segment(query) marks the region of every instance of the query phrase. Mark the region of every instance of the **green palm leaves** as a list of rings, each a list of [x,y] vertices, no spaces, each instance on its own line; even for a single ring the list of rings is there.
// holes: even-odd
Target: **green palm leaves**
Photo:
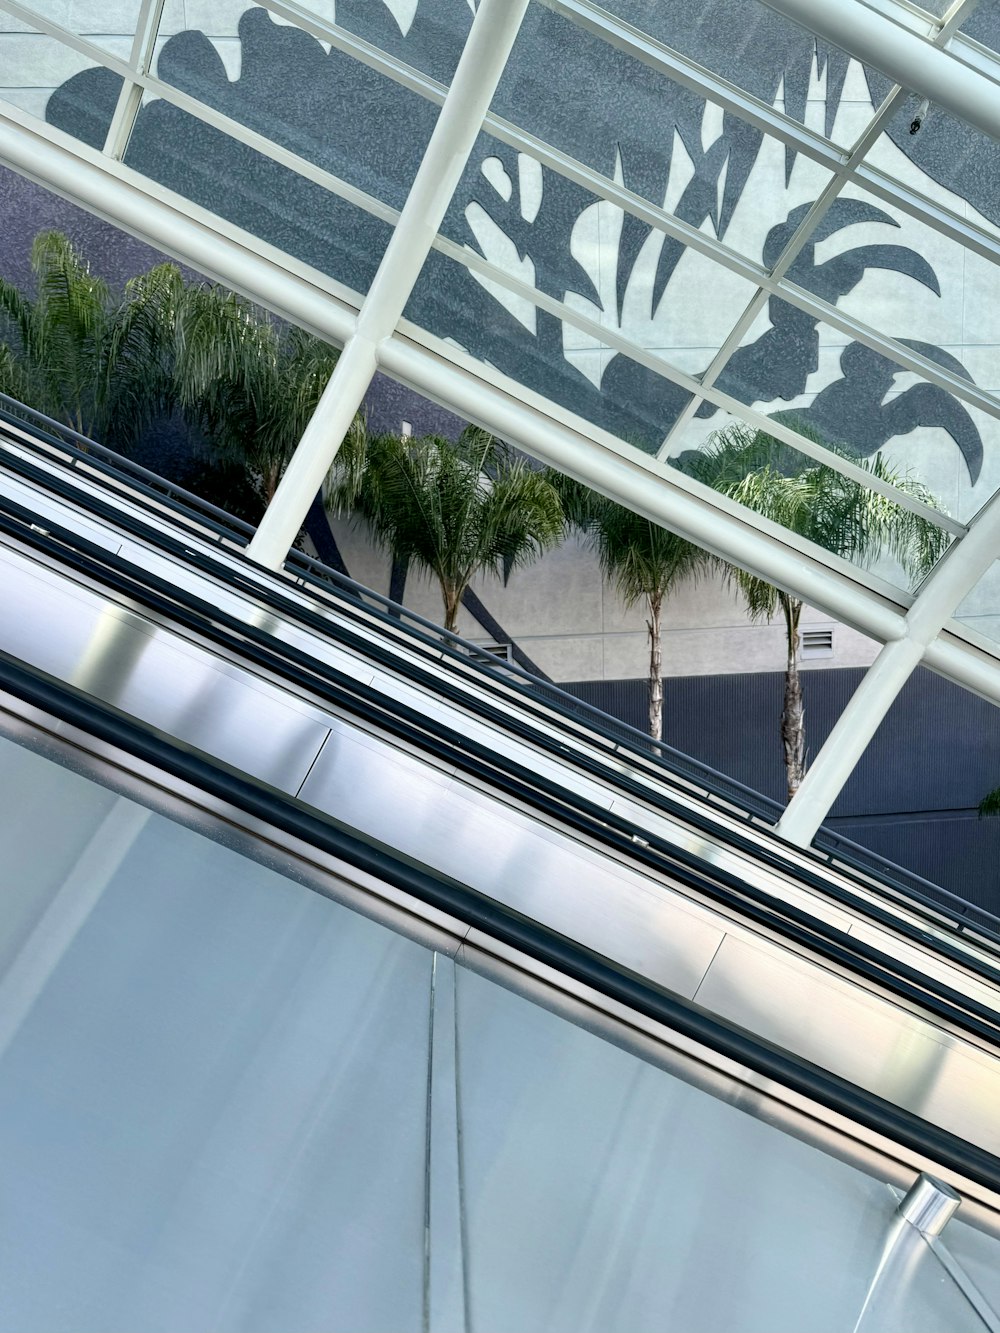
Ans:
[[[184,286],[178,267],[164,263],[129,281],[121,294],[115,296],[63,234],[49,231],[36,236],[31,259],[36,288],[34,299],[22,295],[12,284],[0,278],[0,320],[4,345],[0,352],[0,389],[67,425],[126,452],[155,417],[171,410],[175,399],[173,361],[175,324]]]
[[[246,473],[260,501],[261,513],[273,496],[281,476],[310,419],[338,359],[336,349],[297,328],[279,325],[246,300],[215,285],[199,284],[188,289],[178,311],[176,376],[180,404],[189,422],[198,427],[224,460],[235,462]]]
[[[506,579],[512,570],[531,561],[563,535],[563,517],[558,495],[547,480],[485,431],[470,425],[455,442],[433,436],[416,439],[386,435],[346,442],[338,460],[340,471],[334,495],[339,507],[352,508],[366,520],[377,542],[405,565],[414,564],[431,573],[441,585],[445,628],[454,631],[462,596],[475,575],[489,571]]]
[[[924,575],[943,553],[949,539],[940,527],[831,467],[812,460],[762,432],[736,424],[713,437],[700,452],[685,455],[688,473],[792,532],[853,563],[866,566],[884,555],[896,559],[911,579]],[[850,459],[866,474],[935,509],[937,500],[925,486],[889,464],[880,453],[869,459]],[[818,440],[830,453],[851,457],[835,446]],[[736,575],[742,591],[750,592],[748,577]],[[797,427],[806,438],[815,438],[806,427]],[[762,614],[774,614],[774,600]],[[751,609],[759,594],[749,593]]]
[[[282,325],[248,301],[212,283],[186,283],[178,267],[165,262],[130,280],[120,293],[114,293],[63,233],[43,232],[36,239],[31,253],[36,293],[30,298],[0,278],[0,390],[124,454],[131,453],[150,423],[178,409],[212,453],[197,490],[222,488],[221,503],[255,521],[264,510],[337,362],[338,351],[301,330]]]
[[[883,556],[893,557],[912,580],[925,574],[945,551],[949,537],[939,526],[831,467],[813,461],[762,432],[737,424],[713,437],[701,452],[685,455],[686,470],[701,481],[792,532],[853,563],[867,566]],[[806,771],[804,706],[798,667],[799,635],[802,601],[738,567],[728,566],[728,574],[741,593],[752,620],[769,620],[780,610],[785,623],[787,654],[781,729],[789,800],[795,795]],[[936,500],[924,485],[893,468],[879,454],[856,463],[864,472],[933,508]],[[831,453],[841,452],[826,444]]]

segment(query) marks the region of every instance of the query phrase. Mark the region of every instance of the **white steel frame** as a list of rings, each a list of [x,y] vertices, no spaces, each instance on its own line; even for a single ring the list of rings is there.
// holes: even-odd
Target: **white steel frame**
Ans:
[[[909,89],[1000,138],[1000,59],[958,32],[977,0],[958,0],[940,21],[899,0],[763,0],[767,4],[889,74],[897,84],[851,149],[839,147],[585,0],[537,0],[587,30],[828,168],[832,178],[770,271],[487,110],[529,0],[482,0],[450,90],[287,0],[262,0],[262,6],[443,107],[402,213],[158,80],[149,72],[163,0],[143,0],[129,62],[124,61],[13,0],[0,0],[1,8],[119,74],[125,82],[102,154],[27,115],[0,107],[0,160],[345,348],[335,374],[250,548],[251,557],[278,569],[377,368],[595,487],[885,643],[778,828],[790,841],[807,844],[897,693],[919,661],[1000,703],[1000,654],[963,642],[947,620],[1000,551],[1000,499],[994,498],[968,527],[883,486],[876,487],[950,531],[954,544],[915,600],[698,486],[663,462],[677,431],[705,399],[870,486],[862,471],[713,387],[757,312],[772,295],[788,301],[990,415],[1000,418],[999,399],[788,281],[786,272],[828,207],[849,180],[994,263],[1000,263],[1000,239],[865,163],[864,157]],[[480,128],[752,282],[756,291],[700,382],[437,233]],[[654,460],[401,319],[404,307],[432,247],[665,376],[695,395]],[[216,217],[146,181],[121,163],[143,92],[161,96],[395,227],[372,288],[364,299]]]
[[[759,288],[736,328],[744,332],[751,307],[755,314],[770,294],[783,299],[990,415],[1000,418],[1000,399],[784,278],[785,272],[826,209],[820,207],[805,220],[771,273],[747,258],[499,118],[486,115],[483,128],[564,175],[723,266]],[[605,16],[585,0],[541,0],[657,70],[700,93],[699,79],[707,78],[711,100],[827,165],[841,183],[895,106],[884,107],[853,150],[843,152],[747,94],[743,94],[662,45]],[[128,79],[144,91],[164,99],[392,226],[399,211],[146,72],[155,32],[138,48],[146,52],[146,61],[133,67],[16,0],[0,0],[0,8]],[[709,378],[697,381],[661,357],[517,280],[510,273],[445,237],[435,236],[433,247],[451,258],[699,396],[685,411],[685,422],[703,398],[759,427],[765,419],[734,397],[719,392],[712,384],[724,365],[719,353]],[[962,523],[867,475],[847,460],[828,452],[790,427],[773,422],[766,428],[792,446],[959,536],[966,530]],[[339,36],[334,45],[441,105],[448,90],[396,61],[378,57],[374,48],[354,37],[348,41],[333,24],[301,20],[312,35]],[[1000,240],[938,207],[935,228],[1000,264]],[[911,190],[897,198],[893,182],[873,175],[865,186],[921,220],[933,206]],[[263,0],[261,7],[296,22],[300,7],[277,0]],[[677,433],[674,427],[658,454],[665,458]],[[722,346],[731,353],[739,343],[734,330]],[[956,5],[956,15],[966,12],[974,0]],[[128,97],[127,86],[118,105]]]

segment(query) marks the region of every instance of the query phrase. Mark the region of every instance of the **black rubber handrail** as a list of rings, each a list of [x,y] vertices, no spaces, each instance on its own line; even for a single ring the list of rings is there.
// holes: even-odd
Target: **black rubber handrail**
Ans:
[[[780,804],[619,719],[612,719],[607,713],[516,665],[498,658],[429,619],[294,548],[287,554],[286,569],[311,585],[364,601],[373,614],[380,614],[371,604],[377,604],[385,621],[415,627],[435,643],[451,648],[462,661],[470,661],[483,673],[525,689],[531,697],[545,696],[560,715],[576,720],[622,744],[644,760],[659,756],[673,774],[702,785],[707,793],[733,802],[747,811],[775,823],[782,810]],[[213,535],[231,537],[235,545],[244,546],[255,530],[251,525],[58,422],[0,393],[0,401],[29,414],[48,427],[44,442],[59,448],[76,464],[84,461],[106,476],[128,475],[140,495],[154,499],[182,517],[199,519],[204,512]],[[25,423],[13,413],[0,409],[0,419],[23,428]],[[58,430],[70,438],[60,440]]]
[[[200,753],[173,744],[157,732],[66,685],[0,654],[0,688],[26,703],[281,831],[481,931],[498,941],[761,1076],[776,1083],[994,1193],[1000,1193],[1000,1157],[847,1080],[707,1012],[579,944],[457,882],[407,862],[379,844],[329,816],[305,808],[263,784]]]

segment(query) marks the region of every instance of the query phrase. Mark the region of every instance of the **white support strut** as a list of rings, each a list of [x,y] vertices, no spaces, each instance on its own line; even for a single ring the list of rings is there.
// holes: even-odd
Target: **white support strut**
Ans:
[[[852,696],[776,827],[780,836],[801,847],[808,846],[909,676],[925,657],[947,620],[995,560],[1000,546],[1000,492],[996,492],[973,523],[966,536],[952,546],[928,580],[905,617],[905,635],[886,644]]]
[[[905,28],[856,0],[763,0],[770,8],[796,21],[815,34],[835,44],[860,61],[881,71],[896,83],[970,123],[992,137],[1000,139],[1000,88],[995,82],[913,31]]]
[[[481,0],[448,93],[397,224],[359,314],[357,328],[340,359],[305,432],[247,550],[249,557],[272,569],[280,568],[330,467],[378,366],[378,345],[393,333],[433,244],[473,148],[530,0]]]

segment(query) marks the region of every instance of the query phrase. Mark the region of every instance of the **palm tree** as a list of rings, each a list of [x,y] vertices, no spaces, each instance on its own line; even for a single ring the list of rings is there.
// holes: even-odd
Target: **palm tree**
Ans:
[[[178,266],[165,262],[134,278],[116,295],[64,234],[47,230],[35,238],[30,259],[35,278],[35,297],[26,296],[6,280],[0,279],[0,390],[79,431],[127,454],[153,419],[171,411],[174,401],[173,357],[175,317],[183,291],[183,280]]]
[[[274,495],[285,468],[315,410],[338,359],[338,350],[299,328],[280,324],[252,303],[216,284],[200,283],[187,288],[178,311],[176,369],[179,402],[189,426],[199,431],[213,450],[201,479],[190,482],[194,489],[217,491],[218,503],[252,522],[258,521]],[[321,559],[339,568],[344,568],[320,503],[313,506],[305,524]],[[351,436],[363,436],[364,422],[359,416],[352,425]],[[329,498],[329,486],[324,487],[324,499]]]
[[[685,467],[693,476],[798,535],[858,565],[869,565],[885,554],[896,559],[911,578],[919,578],[934,565],[947,546],[948,536],[942,528],[828,466],[812,461],[765,433],[737,424],[713,436],[703,450],[685,455]],[[803,703],[799,667],[801,599],[731,565],[727,572],[744,598],[752,621],[769,621],[780,609],[786,630],[786,663],[781,728],[789,801],[797,791],[807,770]],[[853,460],[869,475],[934,508],[937,501],[924,485],[896,470],[878,454],[867,460]],[[825,443],[832,454],[842,452]]]
[[[663,604],[672,589],[683,580],[700,575],[713,559],[701,548],[619,504],[560,474],[550,474],[563,502],[568,525],[580,531],[597,554],[604,577],[617,591],[627,607],[644,603],[649,643],[648,720],[650,735],[657,741],[663,737],[662,624]]]
[[[223,458],[235,460],[247,470],[263,510],[273,497],[282,474],[309,421],[337,361],[339,351],[297,327],[281,325],[250,302],[219,285],[202,283],[187,288],[178,317],[177,378],[180,403],[190,424],[200,429]]]
[[[352,509],[366,520],[376,541],[406,568],[412,563],[432,573],[441,587],[445,628],[454,633],[462,597],[475,575],[488,571],[507,578],[513,569],[528,563],[559,540],[565,527],[559,497],[547,479],[484,430],[469,425],[456,442],[437,436],[410,438],[387,435],[347,441],[339,456],[340,480],[335,492],[340,509]]]

